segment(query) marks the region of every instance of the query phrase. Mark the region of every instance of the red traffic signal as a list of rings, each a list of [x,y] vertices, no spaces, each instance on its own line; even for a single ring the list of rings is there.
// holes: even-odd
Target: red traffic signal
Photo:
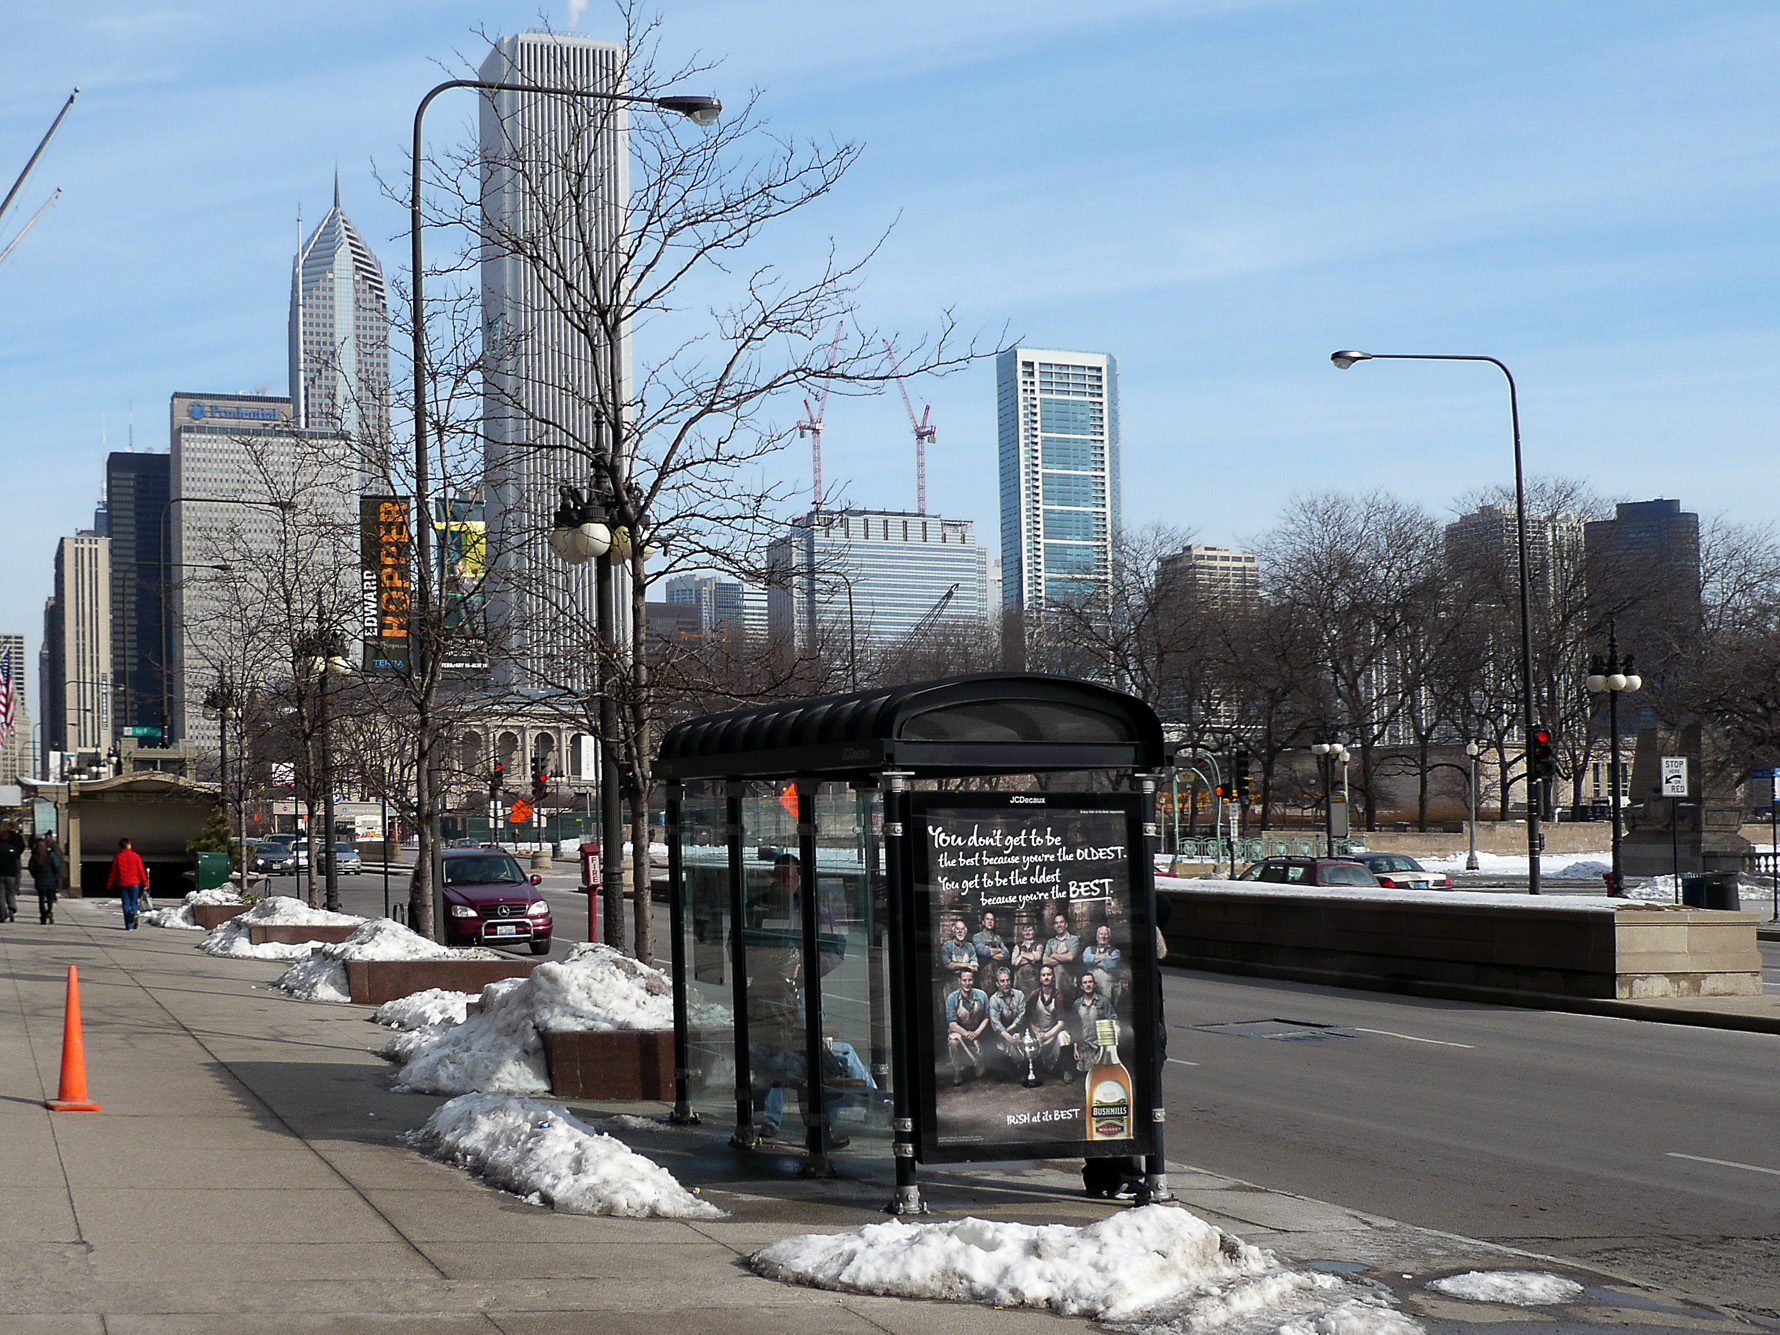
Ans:
[[[1532,737],[1532,773],[1538,777],[1545,779],[1555,778],[1557,774],[1557,764],[1553,748],[1554,735],[1551,729],[1541,727],[1534,730]]]
[[[1535,730],[1533,737],[1536,746],[1549,746],[1553,740],[1553,736],[1550,730],[1545,728],[1540,728]]]

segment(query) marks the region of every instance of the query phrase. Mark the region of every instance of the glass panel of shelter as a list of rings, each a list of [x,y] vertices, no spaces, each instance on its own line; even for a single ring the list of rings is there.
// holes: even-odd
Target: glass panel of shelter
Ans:
[[[740,949],[747,1031],[748,1114],[757,1133],[771,1127],[789,1145],[805,1140],[807,1030],[803,978],[802,894],[805,883],[791,783],[689,784],[682,805],[681,835],[691,1016],[690,1097],[702,1116],[722,1123],[739,1114],[734,1049],[738,944]],[[889,1139],[882,1104],[889,1087],[888,940],[882,856],[881,794],[826,782],[815,793],[818,942],[822,999],[822,1063],[829,1117],[838,1138],[865,1135]],[[731,864],[740,851],[741,939],[735,939]],[[727,819],[732,794],[739,814],[739,850],[731,850]]]

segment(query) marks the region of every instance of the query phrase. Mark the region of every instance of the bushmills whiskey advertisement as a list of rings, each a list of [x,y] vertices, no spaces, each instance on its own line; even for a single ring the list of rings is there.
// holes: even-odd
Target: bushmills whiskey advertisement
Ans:
[[[925,1076],[932,1083],[922,1098],[924,1159],[979,1159],[1142,1152],[1149,1118],[1131,1069],[1152,1054],[1153,932],[1133,905],[1133,856],[1141,856],[1135,800],[1124,795],[953,794],[916,793],[917,994]]]

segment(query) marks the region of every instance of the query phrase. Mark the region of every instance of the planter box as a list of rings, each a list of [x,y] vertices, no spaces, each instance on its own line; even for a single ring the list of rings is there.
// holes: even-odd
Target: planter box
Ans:
[[[671,1101],[675,1098],[672,1031],[648,1031],[588,1032],[546,1032],[543,1036],[553,1095],[615,1101]]]
[[[291,944],[318,943],[326,944],[342,942],[357,929],[356,925],[342,924],[336,925],[267,924],[250,926],[250,942],[255,945],[268,943]]]
[[[193,920],[197,926],[207,931],[212,930],[223,923],[246,912],[249,906],[245,904],[199,904],[192,906]]]
[[[542,960],[442,960],[345,960],[352,1003],[376,1005],[432,988],[438,988],[478,994],[486,984],[504,979],[527,977]]]

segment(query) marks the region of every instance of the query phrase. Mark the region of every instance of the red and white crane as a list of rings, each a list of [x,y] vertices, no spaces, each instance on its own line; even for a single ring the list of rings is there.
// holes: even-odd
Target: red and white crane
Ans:
[[[927,512],[926,497],[925,465],[926,445],[936,441],[936,428],[930,424],[931,404],[924,405],[922,416],[917,420],[892,348],[887,339],[880,339],[888,357],[912,427],[916,448],[917,490],[917,513],[924,516]]]
[[[820,396],[815,405],[805,398],[806,418],[796,423],[800,436],[809,435],[812,442],[812,511],[821,511],[823,500],[823,484],[821,450],[821,439],[824,426],[824,417],[831,382],[825,379]],[[829,349],[825,372],[832,372],[845,322],[838,320]]]

